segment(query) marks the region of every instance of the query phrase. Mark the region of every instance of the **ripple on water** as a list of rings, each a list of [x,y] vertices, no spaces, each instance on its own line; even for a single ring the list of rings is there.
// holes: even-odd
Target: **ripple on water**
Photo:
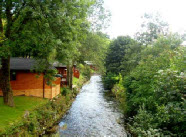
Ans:
[[[111,99],[108,97],[105,98],[104,95],[103,85],[102,85],[100,76],[92,76],[90,82],[82,87],[82,89],[80,93],[77,97],[67,115],[63,118],[59,124],[60,127],[58,131],[58,134],[63,137],[95,137],[101,136],[102,137],[125,137],[127,136],[124,128],[123,125],[118,124],[119,119],[122,115],[118,110],[116,107],[116,102]]]

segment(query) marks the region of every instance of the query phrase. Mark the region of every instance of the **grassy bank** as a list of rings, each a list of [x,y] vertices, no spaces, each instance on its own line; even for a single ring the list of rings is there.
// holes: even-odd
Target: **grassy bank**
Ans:
[[[71,90],[67,88],[62,88],[61,90],[61,94],[57,97],[51,100],[33,97],[14,97],[16,107],[13,108],[3,105],[3,100],[1,96],[0,101],[0,136],[7,136],[11,135],[16,136],[38,136],[44,133],[47,129],[51,129],[68,110],[70,107],[76,96],[79,92],[82,86],[87,80],[81,75],[79,79],[74,79],[74,83],[72,84],[77,85],[72,89],[74,90]]]
[[[4,105],[3,101],[3,97],[0,97],[0,133],[5,131],[11,127],[12,123],[18,121],[22,119],[22,117],[26,111],[31,111],[36,108],[42,105],[47,103],[48,101],[49,100],[40,98],[32,97],[25,97],[19,96],[21,97],[14,97],[14,101],[16,105],[16,106],[12,108],[13,107],[9,107],[5,105]]]
[[[16,136],[38,136],[44,133],[45,130],[48,129],[53,126],[53,124],[57,122],[66,112],[70,107],[73,101],[75,96],[74,94],[77,94],[77,90],[75,93],[75,91],[73,92],[68,89],[65,90],[69,90],[67,91],[65,96],[63,95],[59,95],[58,97],[48,101],[45,99],[30,97],[15,97],[19,99],[14,102],[16,103],[17,107],[13,108],[7,108],[5,105],[3,111],[2,109],[0,110],[1,120],[1,129],[0,136],[7,136],[11,135]]]
[[[81,87],[85,82],[89,80],[89,78],[85,78],[82,74],[80,74],[79,79],[75,77],[73,77],[73,85],[79,88],[81,88]]]

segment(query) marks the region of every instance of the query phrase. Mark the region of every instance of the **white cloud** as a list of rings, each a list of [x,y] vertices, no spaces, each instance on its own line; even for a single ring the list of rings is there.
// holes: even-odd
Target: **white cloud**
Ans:
[[[186,11],[185,5],[186,7],[186,0],[104,0],[105,2],[105,7],[111,11],[112,16],[110,24],[111,25],[107,30],[108,33],[112,38],[121,35],[128,35],[132,36],[136,32],[139,30],[142,20],[141,21],[141,16],[145,13],[159,12],[162,16],[165,22],[166,20],[170,25],[171,30],[174,32],[186,30],[186,19],[185,15]]]

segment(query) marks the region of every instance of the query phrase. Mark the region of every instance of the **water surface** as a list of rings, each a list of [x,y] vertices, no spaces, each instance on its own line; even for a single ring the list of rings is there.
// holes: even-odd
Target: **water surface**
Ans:
[[[90,82],[83,86],[80,93],[75,100],[66,116],[62,118],[60,123],[59,124],[59,128],[56,135],[63,137],[125,137],[127,136],[123,125],[118,123],[122,122],[121,121],[123,115],[120,113],[116,103],[113,98],[107,95],[104,90],[103,87],[100,76],[92,76],[90,80]]]

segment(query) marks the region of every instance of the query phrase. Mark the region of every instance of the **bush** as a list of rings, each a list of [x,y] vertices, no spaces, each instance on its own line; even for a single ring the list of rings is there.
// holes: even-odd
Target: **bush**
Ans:
[[[102,79],[104,86],[105,89],[110,90],[114,87],[115,84],[119,82],[119,77],[116,75],[110,72],[108,73],[107,74],[107,75],[102,76]]]
[[[182,54],[174,54],[179,51],[179,49],[175,49],[174,51],[168,51],[164,52],[155,58],[151,56],[151,57],[147,58],[145,62],[140,64],[129,76],[125,78],[124,83],[127,93],[127,104],[129,109],[127,109],[127,113],[130,117],[134,116],[132,124],[130,125],[130,129],[136,134],[142,136],[147,136],[150,134],[153,136],[158,133],[160,135],[167,136],[165,135],[174,136],[184,136],[185,123],[184,116],[184,107],[185,101],[184,94],[185,76],[181,69],[176,65],[180,65],[182,61]],[[144,104],[146,108],[138,110],[139,107]],[[179,58],[181,60],[175,60],[175,58]],[[144,124],[144,120],[147,125],[146,127]],[[163,63],[166,61],[168,63]],[[142,118],[145,117],[146,119]]]
[[[130,120],[128,126],[131,132],[136,135],[140,137],[150,137],[161,136],[161,132],[160,131],[162,130],[158,129],[155,128],[157,128],[157,124],[155,120],[153,115],[151,113],[147,112],[144,106],[145,105],[141,106],[139,110],[138,111],[137,115],[136,115],[132,118]]]
[[[66,95],[70,94],[71,90],[68,88],[63,87],[61,90],[61,94],[62,96],[66,96]]]
[[[85,78],[89,80],[90,79],[92,70],[91,70],[90,66],[86,65],[80,64],[78,68],[80,69],[81,73]]]
[[[90,79],[91,75],[91,70],[90,66],[85,66],[83,70],[82,74],[85,78]]]
[[[185,128],[186,130],[185,121],[185,87],[186,83],[185,70],[185,47],[179,47],[180,40],[175,37],[168,36],[158,38],[152,46],[148,46],[144,49],[140,49],[140,55],[135,54],[126,52],[120,57],[124,58],[123,63],[121,64],[117,62],[118,68],[113,68],[117,70],[117,74],[122,73],[122,68],[124,70],[128,69],[128,71],[123,75],[125,80],[121,80],[121,75],[117,76],[112,73],[108,73],[103,78],[104,85],[106,89],[111,89],[123,106],[122,108],[125,112],[125,116],[128,123],[129,121],[129,130],[137,136],[146,136],[150,137],[159,136],[185,136]],[[106,60],[113,65],[111,60]],[[109,66],[106,66],[106,69],[109,69]]]
[[[119,101],[120,103],[120,108],[122,109],[123,113],[125,113],[127,109],[126,94],[126,90],[123,86],[123,79],[121,75],[121,74],[117,77],[119,78],[119,82],[113,86],[112,91],[111,89],[112,92],[116,97]]]

